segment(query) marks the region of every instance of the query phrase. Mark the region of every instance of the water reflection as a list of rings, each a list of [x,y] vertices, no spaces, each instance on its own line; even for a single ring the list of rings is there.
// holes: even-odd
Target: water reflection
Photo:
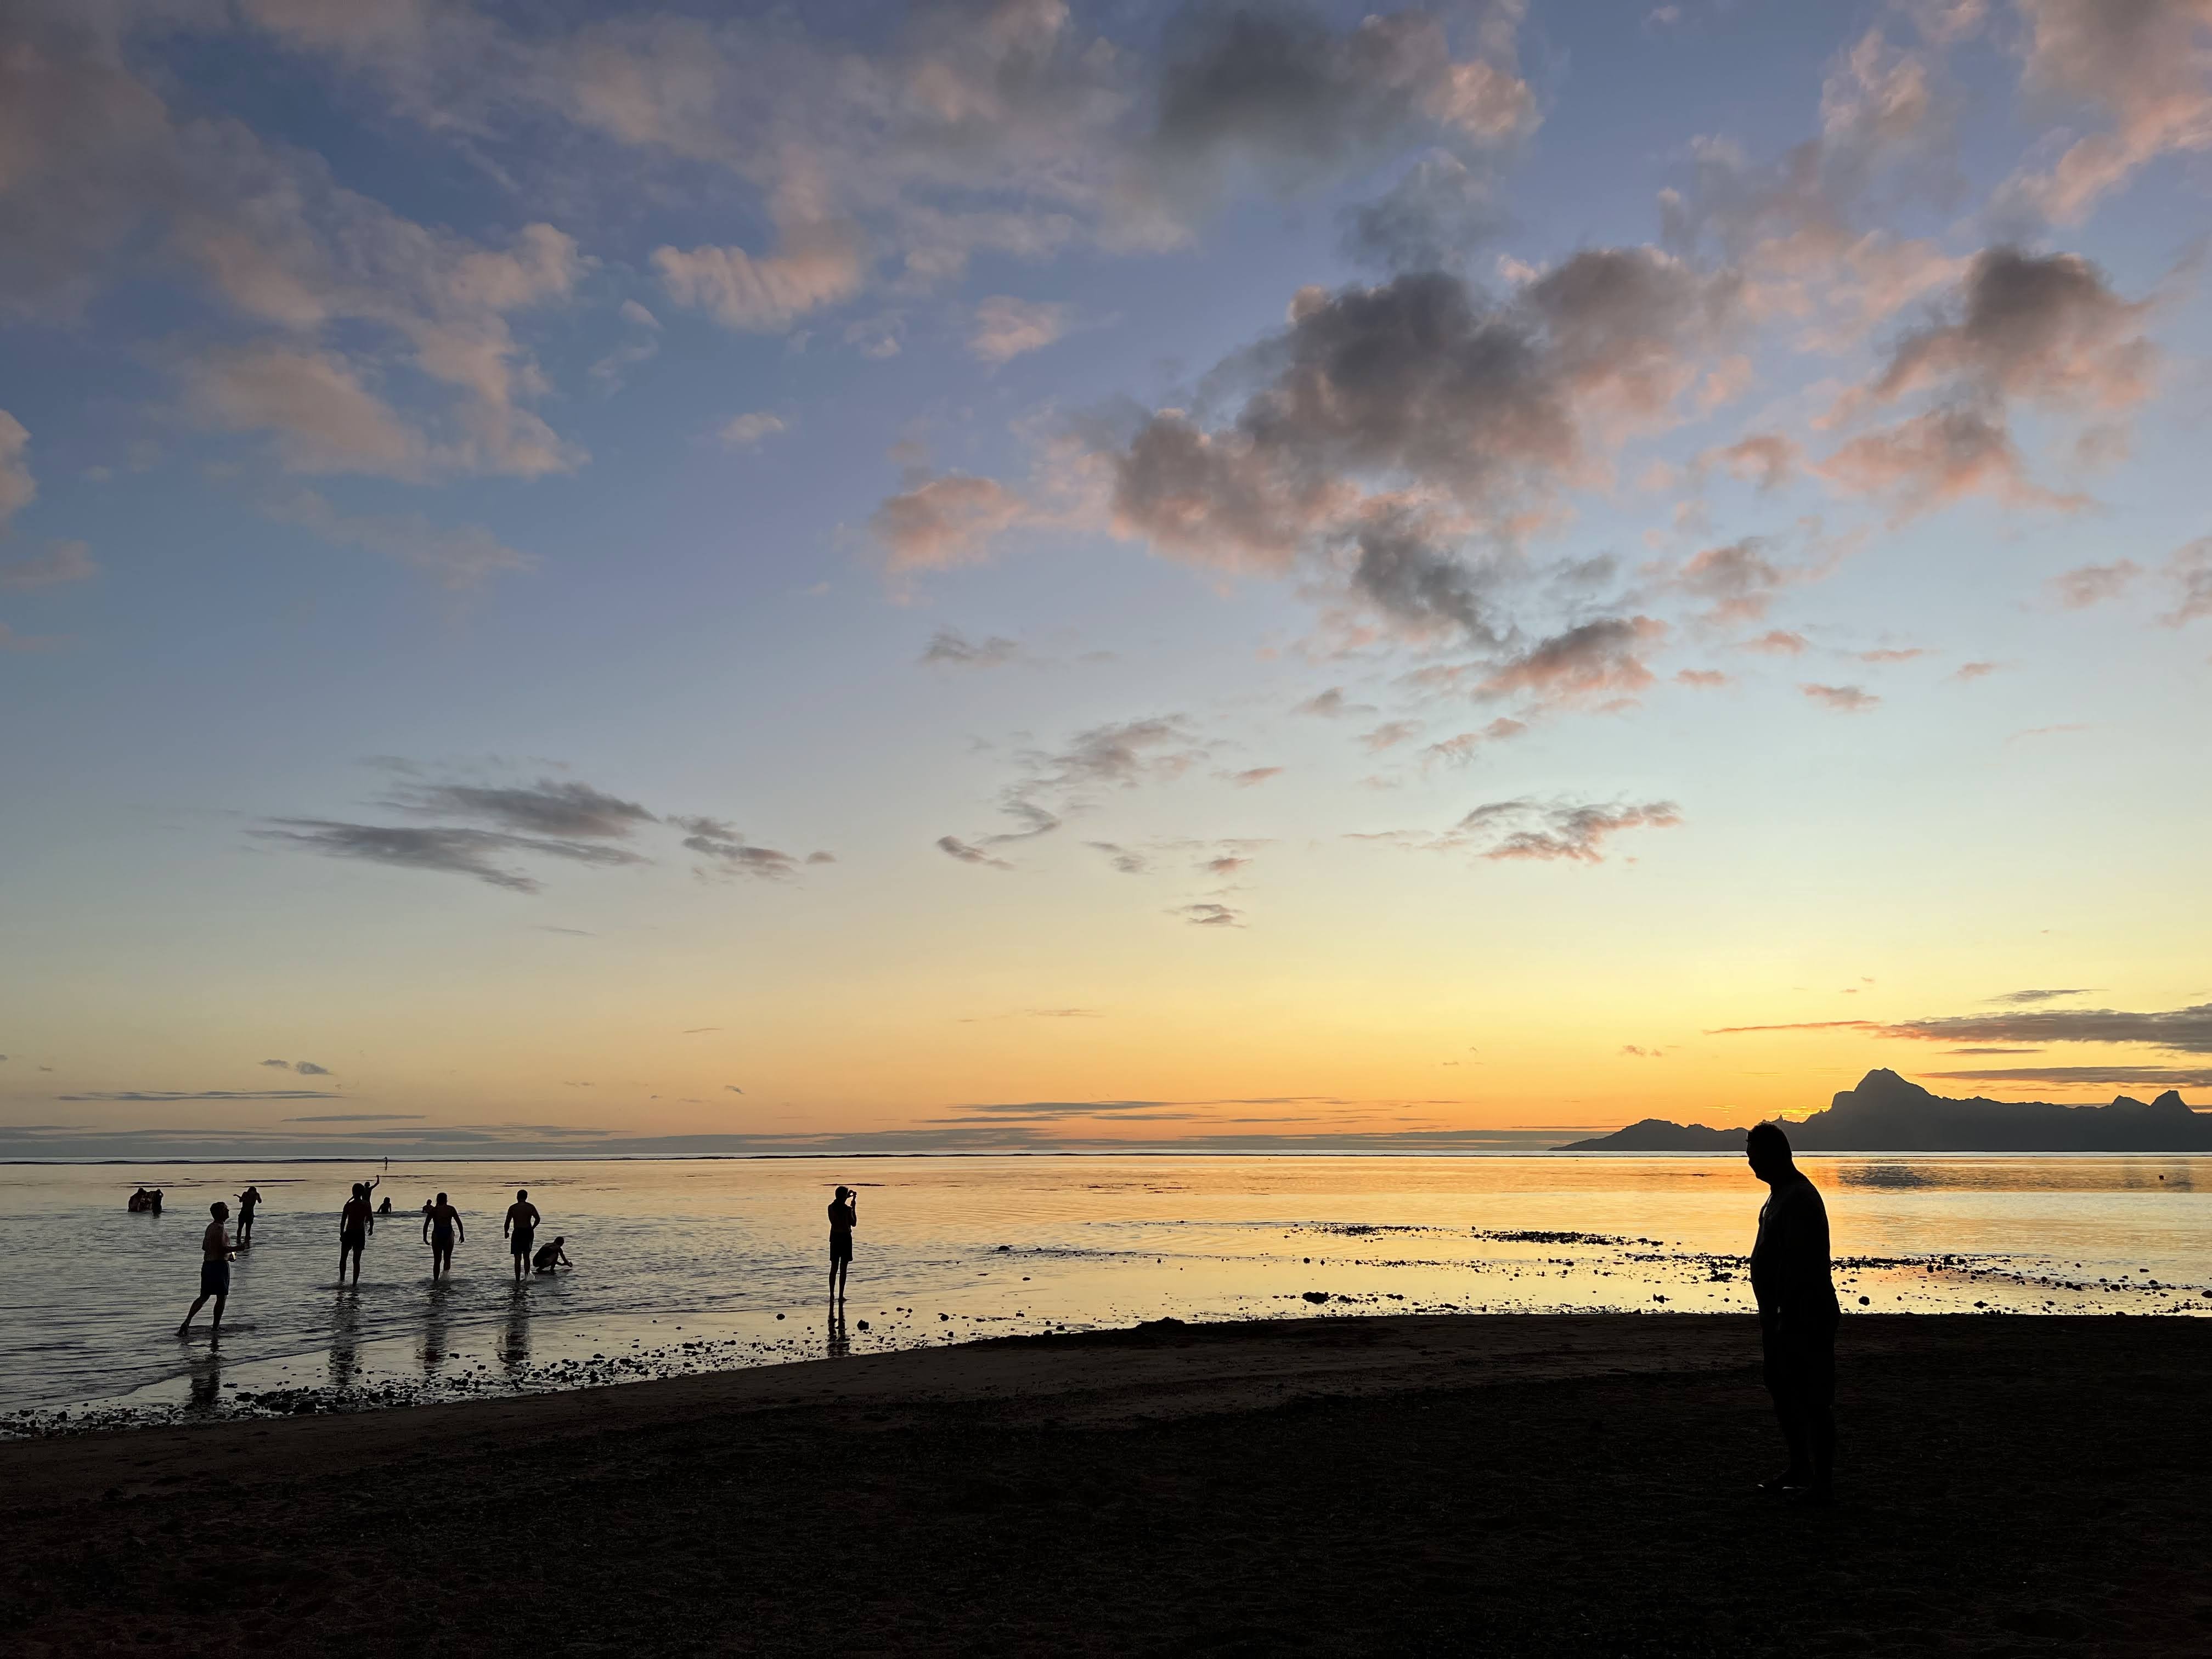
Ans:
[[[519,1280],[513,1285],[508,1294],[508,1306],[497,1346],[498,1358],[509,1371],[518,1371],[528,1364],[531,1347],[530,1299],[525,1285]]]
[[[451,1333],[451,1282],[442,1277],[433,1284],[428,1292],[420,1358],[422,1376],[427,1379],[436,1377],[449,1352]]]
[[[188,1361],[190,1404],[195,1407],[211,1407],[220,1403],[222,1359],[219,1338],[211,1340],[205,1352],[195,1353]]]
[[[338,1294],[331,1326],[328,1360],[330,1384],[337,1389],[352,1387],[361,1370],[361,1344],[359,1292],[343,1289]]]
[[[845,1313],[842,1305],[832,1304],[827,1329],[826,1354],[829,1358],[841,1358],[849,1356],[850,1346]]]

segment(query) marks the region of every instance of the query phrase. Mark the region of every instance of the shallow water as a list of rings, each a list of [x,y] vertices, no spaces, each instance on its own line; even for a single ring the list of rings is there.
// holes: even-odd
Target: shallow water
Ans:
[[[1459,1158],[987,1158],[414,1164],[394,1167],[382,1188],[398,1206],[370,1242],[358,1288],[336,1289],[337,1211],[350,1182],[375,1172],[325,1165],[0,1166],[0,1435],[129,1419],[400,1403],[1158,1318],[1209,1319],[1389,1311],[1744,1310],[1742,1261],[1763,1191],[1735,1158],[1537,1155]],[[2212,1310],[2212,1157],[1889,1156],[1804,1159],[1827,1200],[1846,1309],[1895,1311],[2202,1313]],[[252,1182],[268,1197],[234,1281],[221,1344],[173,1334],[193,1294],[208,1203]],[[499,1221],[517,1185],[544,1211],[539,1242],[564,1234],[575,1270],[514,1284]],[[839,1181],[860,1188],[859,1249],[843,1329],[827,1317],[824,1206]],[[461,1207],[469,1231],[450,1279],[434,1288],[416,1210],[441,1188]],[[163,1216],[127,1214],[124,1200],[139,1182],[167,1191]]]

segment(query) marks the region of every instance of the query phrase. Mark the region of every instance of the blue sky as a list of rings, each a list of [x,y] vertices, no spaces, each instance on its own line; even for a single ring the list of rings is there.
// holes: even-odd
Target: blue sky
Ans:
[[[506,1136],[904,1134],[922,1144],[1270,1134],[1385,1137],[1808,1109],[1877,1063],[1957,1091],[2086,1099],[2212,1079],[2199,881],[2212,549],[2197,474],[2212,392],[2199,263],[2212,128],[2212,13],[2203,1],[1330,8],[989,3],[752,8],[151,0],[16,9],[0,42],[0,1126],[26,1146],[126,1133],[298,1137],[305,1114]]]

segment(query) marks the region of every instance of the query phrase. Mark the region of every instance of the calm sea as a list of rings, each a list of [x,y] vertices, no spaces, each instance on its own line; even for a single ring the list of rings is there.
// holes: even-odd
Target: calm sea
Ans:
[[[398,1206],[371,1240],[358,1289],[336,1289],[337,1214],[349,1182],[380,1172],[329,1165],[0,1166],[0,1434],[70,1422],[392,1404],[1176,1316],[1188,1321],[1425,1310],[1740,1310],[1749,1305],[1741,1261],[1764,1191],[1735,1158],[1545,1155],[1445,1158],[1042,1157],[393,1165],[380,1190]],[[2212,1157],[1818,1157],[1804,1164],[1827,1198],[1846,1308],[1882,1311],[2202,1313],[2212,1310]],[[173,1334],[193,1294],[207,1206],[252,1181],[266,1194],[251,1252],[240,1258],[222,1344]],[[499,1219],[520,1186],[544,1212],[539,1242],[563,1235],[575,1270],[514,1285]],[[860,1190],[859,1248],[842,1328],[825,1307],[826,1202],[841,1181]],[[469,1231],[450,1280],[434,1288],[416,1211],[441,1188],[462,1208]],[[166,1189],[162,1216],[126,1213],[125,1198],[139,1182]]]

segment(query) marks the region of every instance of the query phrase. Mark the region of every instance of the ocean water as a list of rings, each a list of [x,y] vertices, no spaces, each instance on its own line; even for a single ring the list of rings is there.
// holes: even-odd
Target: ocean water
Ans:
[[[1552,1155],[1455,1157],[1043,1157],[405,1164],[382,1173],[397,1209],[372,1238],[358,1287],[337,1287],[337,1213],[350,1182],[380,1172],[329,1164],[0,1167],[0,1435],[135,1420],[390,1405],[1135,1322],[1412,1311],[1742,1310],[1751,1305],[1742,1264],[1764,1191],[1736,1158]],[[1803,1159],[1826,1198],[1846,1311],[2199,1314],[2212,1310],[2212,1157],[1889,1156]],[[197,1288],[198,1241],[211,1199],[231,1198],[251,1180],[266,1194],[252,1249],[239,1259],[222,1341],[173,1333]],[[544,1212],[539,1242],[564,1235],[574,1270],[514,1283],[499,1222],[517,1186]],[[826,1307],[826,1203],[839,1182],[860,1190],[858,1249],[843,1322]],[[433,1286],[418,1209],[437,1190],[450,1192],[469,1229],[451,1278]],[[166,1189],[163,1215],[128,1214],[125,1200],[139,1182]]]

